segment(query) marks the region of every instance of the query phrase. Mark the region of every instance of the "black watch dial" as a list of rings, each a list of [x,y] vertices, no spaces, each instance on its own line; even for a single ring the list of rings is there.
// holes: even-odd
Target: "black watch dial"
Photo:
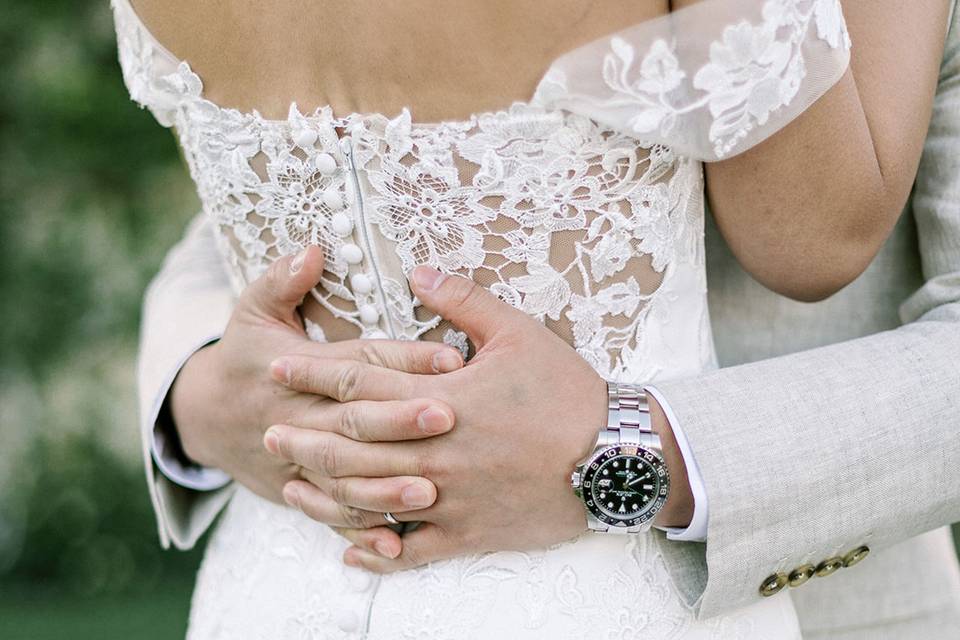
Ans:
[[[664,462],[656,453],[637,446],[615,445],[604,450],[587,464],[582,481],[583,498],[590,512],[604,523],[620,526],[631,526],[643,523],[653,518],[665,502],[669,489],[669,480]]]

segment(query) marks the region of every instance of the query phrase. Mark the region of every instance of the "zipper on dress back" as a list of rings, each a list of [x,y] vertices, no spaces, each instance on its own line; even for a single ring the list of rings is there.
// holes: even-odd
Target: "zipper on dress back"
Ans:
[[[360,228],[364,244],[376,282],[377,290],[383,310],[383,314],[386,319],[386,326],[390,339],[398,339],[397,333],[393,326],[392,319],[386,297],[377,260],[370,237],[365,217],[363,199],[352,146],[352,136],[348,133],[341,138],[339,144],[341,151],[347,158],[350,170],[354,192],[354,203],[355,211],[360,223]]]

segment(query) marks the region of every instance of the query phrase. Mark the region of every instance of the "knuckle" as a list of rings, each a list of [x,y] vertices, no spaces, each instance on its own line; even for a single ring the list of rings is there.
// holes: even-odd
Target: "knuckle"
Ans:
[[[318,440],[314,448],[313,453],[314,470],[326,476],[332,476],[336,475],[339,468],[339,453],[338,448],[329,438],[323,438]]]
[[[435,478],[443,475],[440,466],[432,456],[424,452],[413,453],[412,463],[413,475],[425,478]]]
[[[361,360],[370,364],[378,366],[386,366],[384,358],[379,347],[372,341],[362,341],[359,351],[359,356]]]
[[[352,362],[343,367],[338,378],[336,387],[337,397],[340,401],[345,402],[354,398],[359,390],[363,374],[362,369],[359,363]]]
[[[366,518],[363,512],[357,508],[346,505],[340,505],[339,507],[342,519],[346,523],[347,527],[354,529],[363,529],[367,528]]]
[[[339,425],[340,432],[345,436],[355,440],[365,440],[366,438],[363,416],[360,406],[354,403],[348,403],[341,406]]]
[[[351,494],[350,488],[346,480],[340,479],[333,479],[328,488],[330,498],[335,502],[341,505],[345,505],[350,502]]]
[[[415,567],[426,563],[424,554],[418,546],[413,544],[404,545],[399,561],[400,559],[404,567],[409,568]]]
[[[474,303],[479,292],[478,287],[475,283],[465,278],[451,278],[451,281],[457,284],[455,285],[450,293],[450,300],[453,305],[463,308],[468,308]]]
[[[453,457],[449,451],[443,450],[442,455],[438,455],[439,451],[431,440],[424,440],[422,446],[418,446],[412,454],[411,466],[415,475],[435,481],[455,475],[458,468],[457,459]]]

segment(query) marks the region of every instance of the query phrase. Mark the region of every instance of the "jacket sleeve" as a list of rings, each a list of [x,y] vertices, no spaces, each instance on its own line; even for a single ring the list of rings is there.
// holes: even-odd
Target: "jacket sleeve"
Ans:
[[[793,570],[817,571],[824,576],[864,558],[864,547],[878,550],[960,519],[960,81],[960,36],[955,18],[912,200],[926,283],[899,308],[903,325],[898,329],[835,345],[656,385],[679,420],[704,478],[710,507],[705,560],[675,563],[699,571],[698,587],[686,594],[702,619],[744,606],[778,590]],[[682,560],[691,555],[689,549],[677,552]]]
[[[212,491],[196,491],[174,482],[160,471],[155,456],[155,431],[175,433],[164,409],[168,392],[180,369],[194,352],[220,337],[225,329],[235,303],[233,291],[215,241],[212,225],[202,213],[191,222],[183,238],[168,254],[160,271],[151,283],[145,296],[137,367],[140,426],[148,487],[157,518],[160,540],[163,547],[191,548],[212,522],[232,494],[232,483]]]

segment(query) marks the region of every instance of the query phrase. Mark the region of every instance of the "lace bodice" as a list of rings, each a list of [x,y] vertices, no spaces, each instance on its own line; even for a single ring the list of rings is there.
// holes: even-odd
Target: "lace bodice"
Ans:
[[[563,55],[552,64],[529,100],[458,122],[418,123],[409,114],[334,114],[328,106],[304,113],[293,103],[285,121],[221,107],[204,98],[202,79],[152,37],[126,0],[113,0],[122,72],[132,98],[151,111],[162,125],[175,128],[206,214],[216,223],[221,250],[238,292],[278,258],[318,244],[326,256],[326,272],[303,308],[308,334],[318,341],[360,336],[442,340],[469,351],[465,335],[424,310],[407,286],[406,273],[421,262],[472,278],[506,302],[539,319],[567,341],[605,377],[637,382],[698,372],[712,363],[703,251],[703,161],[717,161],[748,149],[787,124],[833,84],[847,68],[850,47],[838,0],[713,0],[620,31]],[[575,542],[532,554],[483,554],[367,582],[339,564],[344,542],[300,514],[271,505],[241,490],[212,539],[195,595],[192,629],[195,637],[276,637],[276,629],[290,637],[357,637],[369,624],[371,637],[496,637],[497,624],[507,624],[511,637],[555,637],[742,638],[789,637],[797,624],[783,598],[710,624],[698,624],[673,581],[684,579],[660,557],[661,536],[602,539],[587,533]]]
[[[702,190],[699,160],[723,158],[768,136],[834,82],[846,64],[847,38],[836,1],[799,2],[771,0],[742,20],[722,30],[717,41],[673,36],[685,28],[705,31],[698,6],[630,28],[561,57],[550,68],[531,100],[500,112],[475,115],[467,121],[418,125],[406,110],[392,118],[377,114],[334,115],[328,106],[303,115],[294,103],[283,122],[223,108],[204,99],[201,79],[150,35],[125,0],[114,2],[123,74],[133,98],[153,112],[162,125],[175,126],[205,211],[214,218],[238,290],[261,274],[272,260],[315,243],[325,250],[327,269],[305,312],[311,334],[318,339],[357,337],[436,338],[466,348],[466,337],[419,308],[404,275],[421,262],[475,279],[504,300],[546,322],[606,377],[648,378],[657,372],[630,365],[644,361],[644,325],[678,271],[698,265]],[[816,57],[817,76],[806,72],[811,51]]]

